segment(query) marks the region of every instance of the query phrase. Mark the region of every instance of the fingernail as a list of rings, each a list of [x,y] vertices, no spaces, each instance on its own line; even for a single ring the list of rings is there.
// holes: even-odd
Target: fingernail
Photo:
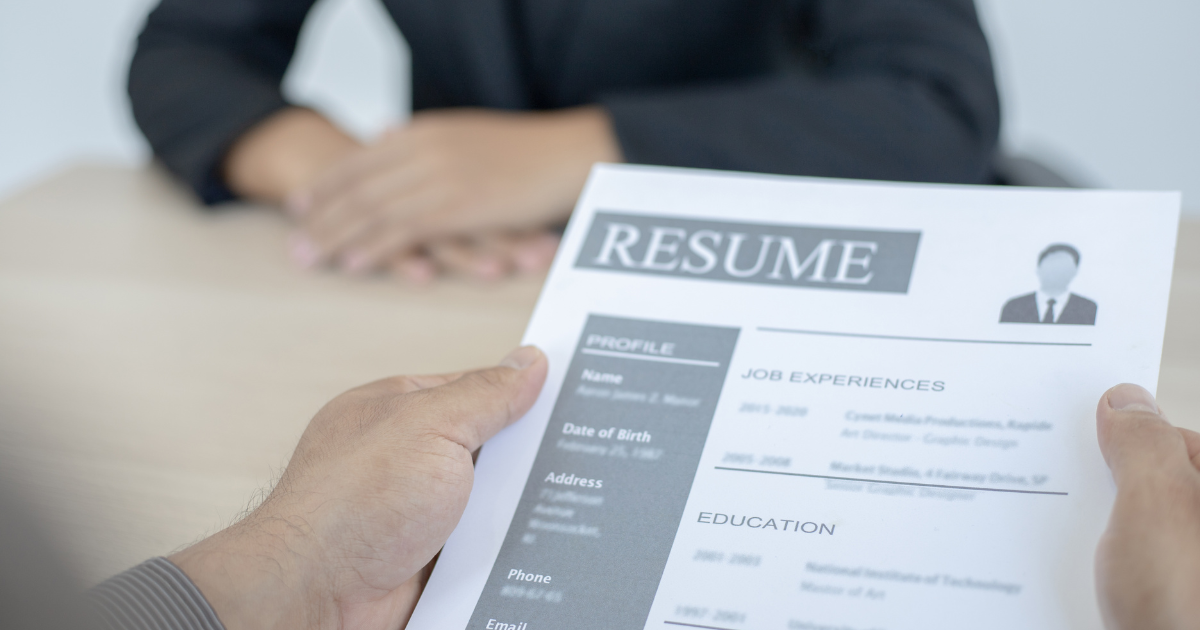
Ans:
[[[1109,390],[1108,397],[1109,406],[1113,409],[1119,411],[1142,411],[1159,414],[1160,411],[1153,395],[1145,389],[1137,385],[1131,384],[1121,384]]]
[[[503,274],[503,268],[500,262],[494,259],[489,259],[478,262],[475,268],[475,274],[479,279],[487,281],[499,279]]]
[[[357,252],[351,252],[342,257],[341,262],[341,269],[347,273],[358,274],[366,272],[370,266],[370,261],[368,257],[361,253]]]
[[[411,261],[403,265],[401,269],[402,275],[408,280],[416,284],[423,285],[427,284],[433,280],[436,274],[436,268],[430,263],[426,261]]]
[[[517,349],[508,354],[499,364],[501,366],[514,368],[520,370],[527,367],[536,361],[541,352],[534,346],[525,346]]]
[[[305,236],[297,233],[290,238],[290,249],[293,260],[300,266],[306,269],[311,268],[316,265],[320,258],[319,251],[313,242]]]
[[[540,270],[542,262],[542,257],[538,252],[527,249],[523,249],[516,252],[515,259],[516,265],[519,271],[523,273],[532,273]]]

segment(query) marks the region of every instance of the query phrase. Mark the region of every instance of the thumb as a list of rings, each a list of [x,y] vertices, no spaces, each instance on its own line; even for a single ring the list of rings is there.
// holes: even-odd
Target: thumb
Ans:
[[[434,431],[473,452],[494,435],[523,416],[537,399],[547,375],[548,363],[544,354],[533,345],[515,349],[495,367],[466,373],[459,378],[439,386],[417,392],[419,416],[431,423]]]
[[[1100,448],[1119,488],[1154,476],[1192,468],[1183,435],[1166,420],[1152,395],[1144,388],[1131,384],[1121,384],[1107,391],[1099,402],[1097,409],[1097,426]]]

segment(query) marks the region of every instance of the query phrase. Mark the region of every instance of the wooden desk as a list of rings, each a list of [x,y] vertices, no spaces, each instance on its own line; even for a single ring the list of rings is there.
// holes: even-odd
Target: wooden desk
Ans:
[[[324,402],[345,389],[390,374],[440,372],[493,363],[518,342],[537,296],[541,279],[526,279],[489,287],[449,281],[425,290],[410,289],[386,280],[362,280],[296,271],[283,256],[287,223],[273,213],[245,208],[205,213],[156,170],[86,166],[74,168],[0,205],[0,476],[18,475],[43,509],[50,528],[78,553],[84,575],[94,582],[153,555],[167,553],[231,522],[282,469],[306,422]],[[1184,224],[1160,389],[1160,401],[1180,422],[1200,429],[1200,277],[1200,222]]]
[[[541,277],[488,287],[453,281],[418,291],[384,279],[357,280],[296,270],[284,256],[287,222],[273,212],[242,208],[206,213],[157,171],[90,166],[72,169],[0,205],[0,475],[15,466],[50,511],[47,518],[83,559],[85,575],[94,581],[153,555],[167,553],[231,522],[282,469],[308,420],[330,398],[351,387],[393,374],[442,372],[495,363],[518,344],[541,286]]]

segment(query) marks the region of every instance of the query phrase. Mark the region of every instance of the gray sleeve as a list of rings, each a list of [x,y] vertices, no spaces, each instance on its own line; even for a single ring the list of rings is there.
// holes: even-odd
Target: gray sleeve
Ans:
[[[85,599],[85,613],[91,617],[89,627],[108,630],[224,630],[224,626],[200,591],[183,572],[166,558],[158,557],[145,562],[100,584],[87,593]]]

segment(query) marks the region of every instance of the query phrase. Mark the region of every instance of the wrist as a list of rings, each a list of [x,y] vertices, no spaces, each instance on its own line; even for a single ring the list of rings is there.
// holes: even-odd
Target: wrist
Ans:
[[[344,132],[320,114],[312,110],[300,108],[288,108],[274,114],[253,127],[237,139],[226,155],[222,166],[225,179],[231,190],[242,196],[278,204],[294,192],[307,187],[328,167],[361,146],[359,142]]]
[[[333,628],[337,626],[337,614],[330,588],[320,580],[318,549],[309,543],[311,533],[291,523],[258,515],[252,515],[245,520],[169,557],[196,585],[228,630],[255,628]]]

